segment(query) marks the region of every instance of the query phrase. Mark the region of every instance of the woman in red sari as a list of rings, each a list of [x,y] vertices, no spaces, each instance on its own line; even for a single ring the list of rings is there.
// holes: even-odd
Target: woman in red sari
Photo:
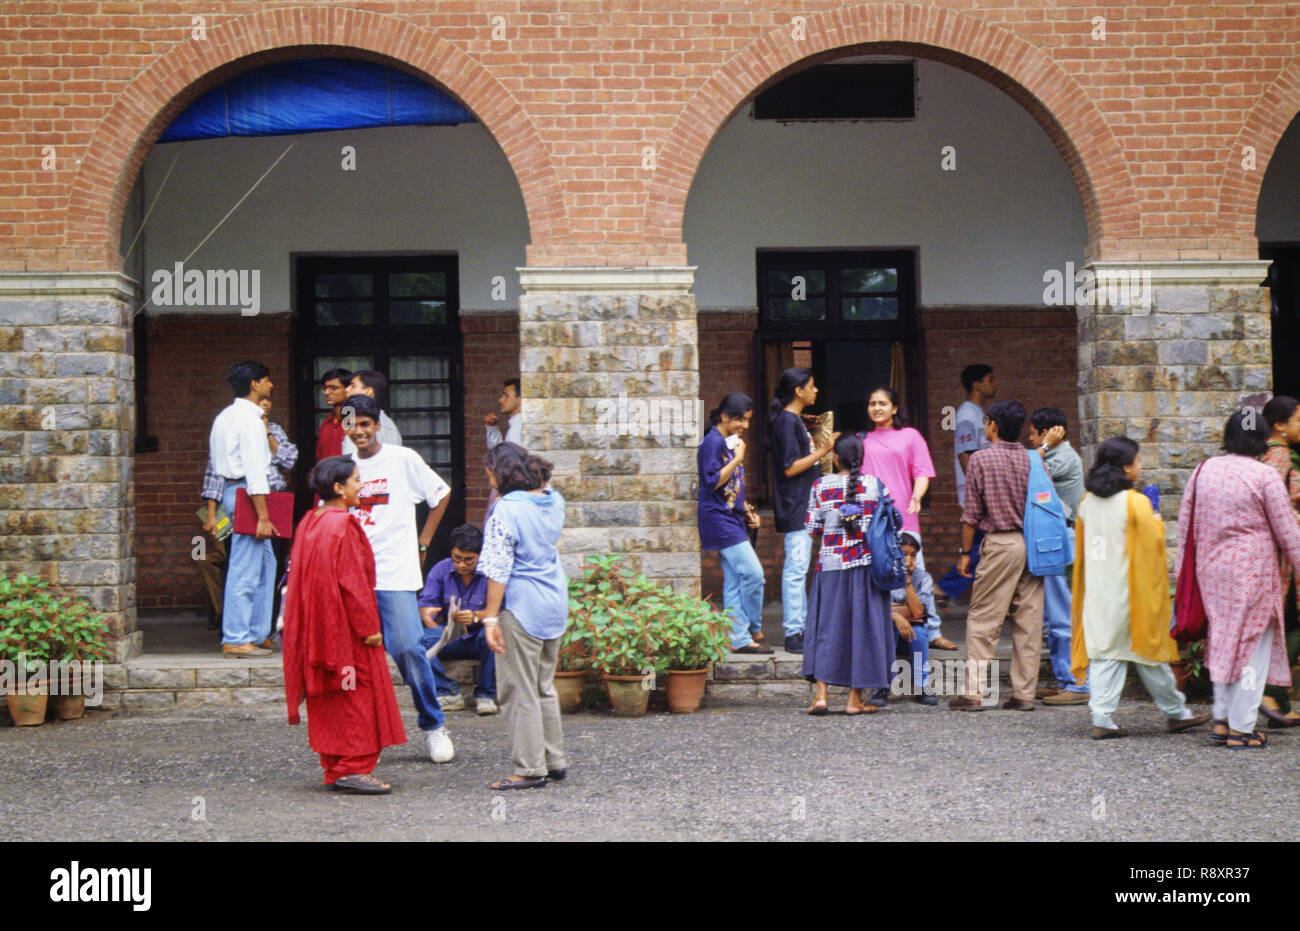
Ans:
[[[383,747],[405,743],[405,733],[382,645],[381,624],[374,592],[375,573],[373,552],[362,528],[346,508],[356,505],[361,485],[353,459],[339,455],[320,461],[311,472],[308,485],[324,502],[300,521],[293,544],[284,613],[283,662],[289,724],[299,724],[299,704],[307,700],[309,744],[321,757],[325,783],[337,790],[368,794],[387,794],[392,787],[371,775]]]

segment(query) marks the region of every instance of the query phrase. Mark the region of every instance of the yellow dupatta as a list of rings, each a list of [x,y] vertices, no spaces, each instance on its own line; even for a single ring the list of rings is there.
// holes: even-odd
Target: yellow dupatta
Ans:
[[[1126,546],[1129,557],[1128,577],[1130,610],[1131,648],[1136,655],[1157,662],[1170,662],[1179,659],[1176,645],[1169,633],[1171,614],[1164,525],[1156,516],[1146,495],[1130,490],[1127,494]],[[1073,573],[1071,671],[1076,682],[1084,682],[1089,664],[1082,626],[1082,611],[1085,589],[1084,559],[1088,545],[1084,523],[1076,510],[1076,556]]]

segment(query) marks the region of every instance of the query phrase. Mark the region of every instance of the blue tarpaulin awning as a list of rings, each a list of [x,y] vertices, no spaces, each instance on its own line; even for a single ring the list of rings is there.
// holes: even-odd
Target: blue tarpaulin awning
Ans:
[[[166,128],[159,143],[230,136],[278,135],[364,127],[455,124],[476,121],[470,112],[443,92],[416,77],[383,65],[349,59],[303,59],[271,64],[237,76],[199,98]]]

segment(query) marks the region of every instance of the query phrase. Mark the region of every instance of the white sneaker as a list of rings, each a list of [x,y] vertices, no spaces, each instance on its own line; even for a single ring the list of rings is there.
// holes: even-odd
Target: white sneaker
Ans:
[[[450,711],[459,711],[465,709],[465,701],[463,695],[458,692],[452,695],[440,696],[437,699],[441,709],[445,712]]]
[[[455,753],[451,739],[445,726],[427,733],[427,742],[431,760],[435,763],[448,763],[454,759]]]
[[[476,700],[476,713],[481,716],[492,715],[498,713],[498,706],[494,699],[487,697],[481,697]]]

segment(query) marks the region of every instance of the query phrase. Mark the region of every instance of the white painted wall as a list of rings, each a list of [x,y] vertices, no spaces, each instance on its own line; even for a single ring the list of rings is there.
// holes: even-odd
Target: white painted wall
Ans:
[[[516,267],[524,265],[528,228],[521,192],[505,156],[481,123],[455,126],[379,128],[307,134],[299,137],[293,149],[188,263],[185,268],[261,270],[261,313],[283,313],[290,309],[290,254],[295,252],[452,251],[459,255],[461,306],[467,309],[513,309],[520,292]],[[185,258],[295,137],[277,136],[194,141],[156,146],[147,159],[143,175],[143,204],[147,211],[179,149],[179,157],[148,220],[142,243],[143,268],[134,254],[127,263],[150,294],[153,273]],[[151,307],[150,313],[197,311],[238,313],[238,308]],[[356,147],[356,171],[343,171],[341,149],[347,144]],[[503,275],[508,289],[504,302],[491,299],[492,277]],[[124,249],[138,228],[129,209],[123,235]]]
[[[1300,118],[1296,118],[1283,135],[1268,166],[1262,183],[1257,212],[1256,235],[1261,242],[1300,243]]]
[[[806,248],[918,247],[921,304],[1042,304],[1043,272],[1071,261],[1081,268],[1087,238],[1082,203],[1064,162],[1045,132],[1024,109],[992,85],[951,66],[922,60],[917,62],[917,120],[783,124],[752,119],[752,105],[742,109],[719,134],[704,157],[689,196],[684,224],[690,264],[699,266],[695,294],[700,308],[751,307],[755,305],[756,248]],[[955,146],[957,171],[941,171],[941,148]]]

